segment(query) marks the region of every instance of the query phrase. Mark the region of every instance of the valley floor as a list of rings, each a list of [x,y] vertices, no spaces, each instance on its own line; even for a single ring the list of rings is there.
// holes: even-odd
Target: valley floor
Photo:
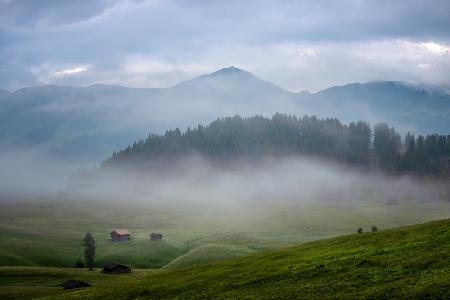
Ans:
[[[119,202],[90,202],[62,200],[35,202],[0,202],[0,227],[2,234],[0,241],[0,266],[28,266],[72,268],[83,256],[82,239],[87,231],[93,233],[96,243],[96,267],[102,267],[106,262],[113,261],[129,265],[138,269],[176,268],[202,264],[235,257],[245,256],[286,246],[353,233],[359,226],[369,231],[373,224],[382,229],[397,227],[450,217],[450,202],[410,203],[406,201],[395,204],[387,204],[373,197],[357,203],[309,202],[265,202],[232,209],[204,207],[169,208]],[[127,228],[131,233],[132,241],[124,243],[112,243],[109,234],[115,228]],[[149,232],[160,232],[164,235],[163,241],[150,241]]]
[[[85,299],[157,299],[178,298],[271,299],[450,299],[450,219],[386,230],[373,233],[353,234],[312,242],[210,264],[205,264],[198,266],[169,268],[157,270],[133,270],[132,274],[112,275],[73,269],[8,267],[0,267],[0,298]],[[71,277],[88,281],[94,287],[67,291],[54,286]]]

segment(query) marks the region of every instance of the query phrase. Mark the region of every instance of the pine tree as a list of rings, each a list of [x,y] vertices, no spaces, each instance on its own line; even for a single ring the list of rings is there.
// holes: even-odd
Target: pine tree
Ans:
[[[91,233],[88,232],[84,238],[84,244],[83,242],[84,248],[84,252],[85,262],[90,271],[91,270],[92,270],[94,263],[95,253],[96,249],[95,245],[95,241]]]

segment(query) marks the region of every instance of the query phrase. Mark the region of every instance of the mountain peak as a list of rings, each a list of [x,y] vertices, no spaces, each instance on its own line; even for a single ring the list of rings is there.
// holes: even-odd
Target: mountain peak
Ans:
[[[205,85],[206,83],[217,82],[217,83],[222,82],[238,82],[242,83],[245,81],[263,82],[258,77],[247,71],[241,69],[234,66],[223,68],[211,73],[199,76],[189,80],[180,83],[175,86],[182,87],[187,85],[198,84]]]
[[[248,72],[234,66],[230,66],[230,67],[223,68],[216,71],[211,74],[225,74],[236,73],[243,72],[248,73]]]
[[[212,73],[207,75],[208,76],[212,77],[227,76],[248,76],[255,77],[254,75],[249,72],[242,69],[238,68],[234,66],[230,66],[230,67],[223,68],[216,71]]]

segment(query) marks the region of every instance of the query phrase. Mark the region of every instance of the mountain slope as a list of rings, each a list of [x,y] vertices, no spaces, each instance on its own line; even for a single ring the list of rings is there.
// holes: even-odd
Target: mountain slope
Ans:
[[[0,89],[0,97],[1,97],[10,93],[10,92],[6,90]]]
[[[396,82],[375,82],[334,87],[315,93],[292,93],[236,67],[229,67],[181,83],[169,88],[158,89],[97,85],[85,87],[47,86],[26,88],[0,96],[0,150],[37,148],[46,153],[56,154],[64,160],[84,160],[97,161],[110,155],[113,150],[121,148],[151,132],[161,133],[170,128],[178,127],[185,128],[212,121],[218,117],[239,114],[243,116],[260,115],[270,116],[276,112],[284,112],[298,115],[313,114],[323,117],[336,117],[345,122],[363,120],[373,123],[385,121],[404,132],[427,133],[431,132],[446,133],[450,132],[450,96],[437,89],[419,87]]]
[[[357,83],[329,88],[312,95],[309,100],[311,109],[317,110],[323,115],[332,115],[345,120],[351,120],[357,117],[369,121],[373,123],[383,121],[402,129],[403,132],[410,131],[416,133],[427,133],[436,132],[445,133],[449,132],[450,110],[450,96],[443,91],[436,88],[430,88],[406,84],[401,82],[385,81],[363,83]]]
[[[35,87],[22,89],[3,97],[0,108],[0,147],[4,149],[29,148],[40,147],[69,159],[72,157],[70,151],[75,152],[78,158],[83,157],[83,153],[77,152],[77,148],[85,148],[89,159],[100,159],[117,147],[123,146],[134,141],[147,133],[152,120],[136,120],[135,105],[138,109],[144,99],[151,98],[158,94],[158,89],[135,89],[116,86],[95,85],[87,87],[49,86]],[[153,126],[156,130],[158,126]]]
[[[21,89],[3,97],[0,107],[0,150],[21,148],[26,149],[38,147],[45,153],[56,153],[61,158],[70,160],[83,159],[98,161],[109,156],[114,149],[119,149],[140,138],[147,136],[149,132],[163,132],[168,128],[194,126],[199,123],[211,121],[220,115],[247,114],[261,113],[268,114],[278,111],[288,111],[287,103],[294,107],[292,94],[245,71],[235,68],[226,68],[211,74],[198,77],[168,89],[142,89],[103,85],[94,85],[86,87],[52,86],[33,87]]]
[[[445,220],[373,233],[355,234],[321,241],[308,243],[298,246],[203,266],[163,271],[131,280],[124,279],[120,285],[97,287],[64,293],[64,299],[128,299],[209,298],[232,299],[252,298],[277,299],[444,299],[450,298],[450,219]]]

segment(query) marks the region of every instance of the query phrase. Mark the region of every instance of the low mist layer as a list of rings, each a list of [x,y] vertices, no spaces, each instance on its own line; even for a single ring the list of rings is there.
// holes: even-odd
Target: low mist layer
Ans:
[[[449,192],[444,182],[406,177],[394,177],[354,167],[343,166],[329,160],[298,156],[280,157],[263,157],[251,160],[236,160],[218,163],[200,156],[191,156],[163,168],[137,171],[129,168],[102,168],[71,178],[69,186],[57,195],[37,194],[42,201],[24,201],[0,202],[0,225],[6,234],[0,242],[0,265],[73,267],[82,250],[82,238],[87,231],[94,235],[98,251],[97,267],[108,261],[119,261],[139,268],[158,268],[162,266],[186,266],[245,255],[282,246],[355,232],[360,227],[369,230],[374,225],[381,229],[444,218],[448,218],[450,209]],[[114,228],[127,228],[133,239],[126,243],[112,243],[109,234]],[[149,232],[161,232],[165,240],[155,245],[149,240]]]
[[[367,170],[347,167],[328,161],[305,157],[266,158],[234,161],[227,164],[212,162],[199,156],[193,156],[163,169],[156,169],[144,171],[131,171],[127,168],[101,169],[93,173],[81,174],[72,182],[69,191],[85,198],[110,200],[119,199],[133,200],[141,203],[171,205],[192,207],[196,205],[201,206],[226,207],[230,208],[251,205],[279,204],[284,202],[303,203],[318,201],[349,202],[370,201],[390,205],[394,205],[401,201],[421,202],[450,200],[444,184],[430,182],[405,176],[401,177],[386,176],[381,173],[373,173],[367,174]]]

